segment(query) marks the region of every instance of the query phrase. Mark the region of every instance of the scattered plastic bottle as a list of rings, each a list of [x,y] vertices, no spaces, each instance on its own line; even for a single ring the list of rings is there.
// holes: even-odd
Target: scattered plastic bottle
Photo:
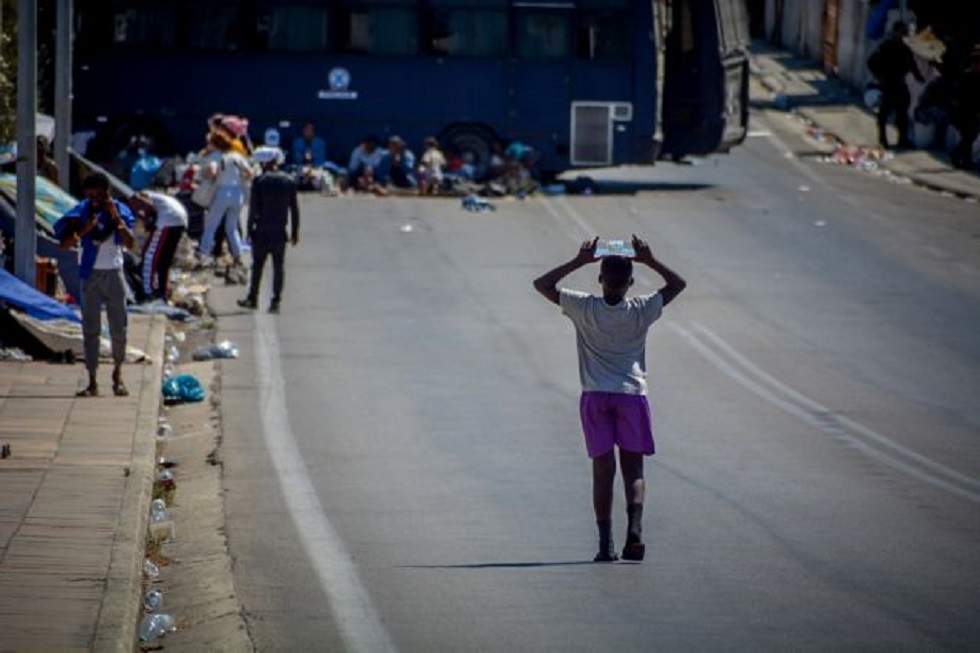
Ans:
[[[158,589],[154,589],[147,592],[144,596],[143,606],[149,611],[154,612],[160,609],[163,605],[163,599],[164,599],[162,591]]]
[[[139,635],[140,641],[147,642],[152,642],[164,637],[167,633],[176,631],[176,627],[174,619],[171,614],[163,613],[153,613],[146,616],[141,622],[139,628]]]
[[[151,502],[150,511],[150,520],[156,523],[164,522],[169,520],[169,514],[165,502],[161,499],[155,499]]]
[[[159,567],[154,563],[148,559],[144,561],[143,570],[143,574],[148,578],[158,578],[160,574]]]
[[[168,363],[173,364],[177,364],[180,358],[180,354],[179,349],[175,346],[171,346],[168,351],[166,358]]]
[[[154,542],[161,542],[174,539],[175,535],[175,525],[167,509],[164,499],[159,498],[152,500],[150,508],[150,516],[148,528],[150,537]]]
[[[163,438],[169,437],[173,435],[173,431],[172,426],[168,423],[163,423],[158,425],[157,436]]]

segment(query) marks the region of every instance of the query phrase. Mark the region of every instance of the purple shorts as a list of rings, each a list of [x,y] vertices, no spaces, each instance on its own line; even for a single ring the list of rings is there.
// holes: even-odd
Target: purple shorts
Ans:
[[[616,445],[626,451],[648,455],[654,454],[655,448],[653,437],[650,407],[646,396],[594,391],[582,392],[580,400],[580,414],[589,457],[593,458],[609,453]]]

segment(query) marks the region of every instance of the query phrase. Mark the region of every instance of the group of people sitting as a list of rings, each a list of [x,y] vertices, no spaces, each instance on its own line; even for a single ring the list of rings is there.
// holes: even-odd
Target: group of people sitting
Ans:
[[[327,160],[325,140],[315,134],[313,123],[307,123],[292,145],[292,168],[297,177],[301,190],[323,190],[361,192],[385,195],[389,193],[435,195],[451,192],[456,184],[478,182],[495,185],[500,194],[519,191],[522,186],[529,191],[535,158],[533,149],[517,141],[505,148],[502,143],[495,143],[489,161],[479,170],[469,154],[443,150],[438,140],[432,136],[424,138],[421,156],[417,156],[402,137],[394,134],[383,141],[373,134],[366,135],[352,151],[345,167]],[[265,133],[265,145],[279,146],[278,131],[271,129]]]

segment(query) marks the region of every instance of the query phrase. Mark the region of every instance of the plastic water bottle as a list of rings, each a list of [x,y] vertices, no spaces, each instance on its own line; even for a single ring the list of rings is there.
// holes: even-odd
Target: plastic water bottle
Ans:
[[[159,567],[154,563],[148,559],[144,561],[143,570],[144,575],[148,578],[154,579],[159,577],[160,573]]]
[[[172,632],[176,631],[176,625],[173,617],[166,613],[152,613],[143,618],[139,626],[139,640],[145,642],[152,642],[165,636],[168,632]]]
[[[152,612],[159,610],[163,605],[163,594],[161,590],[157,589],[154,589],[147,592],[144,596],[143,604],[146,609]]]
[[[155,499],[151,503],[150,514],[151,521],[157,523],[169,520],[169,515],[166,507],[166,503],[161,499]]]

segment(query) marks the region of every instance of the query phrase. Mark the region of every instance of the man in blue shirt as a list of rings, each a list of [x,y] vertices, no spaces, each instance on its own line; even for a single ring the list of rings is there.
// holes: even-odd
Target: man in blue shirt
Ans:
[[[401,137],[394,135],[389,139],[387,152],[383,155],[375,173],[375,177],[379,184],[402,189],[414,189],[418,187],[416,172],[416,161],[415,156]]]
[[[348,187],[353,190],[370,192],[376,190],[377,185],[375,173],[381,162],[385,152],[377,147],[377,138],[372,135],[366,135],[358,146],[354,148],[351,154],[348,166]]]
[[[82,397],[90,397],[99,395],[96,373],[98,367],[102,306],[105,305],[111,339],[114,368],[112,376],[113,391],[116,396],[127,396],[128,391],[122,380],[121,369],[126,349],[126,283],[123,276],[123,248],[132,248],[134,244],[134,217],[127,205],[109,197],[109,181],[105,174],[93,173],[83,180],[84,199],[55,223],[54,230],[63,248],[70,249],[80,243],[80,273],[82,293],[81,301],[85,362],[89,377],[88,386],[76,394]]]
[[[326,161],[326,150],[325,141],[320,137],[315,135],[314,125],[309,121],[303,126],[302,135],[295,139],[292,146],[293,163],[299,168],[310,166],[314,168],[320,168]]]

